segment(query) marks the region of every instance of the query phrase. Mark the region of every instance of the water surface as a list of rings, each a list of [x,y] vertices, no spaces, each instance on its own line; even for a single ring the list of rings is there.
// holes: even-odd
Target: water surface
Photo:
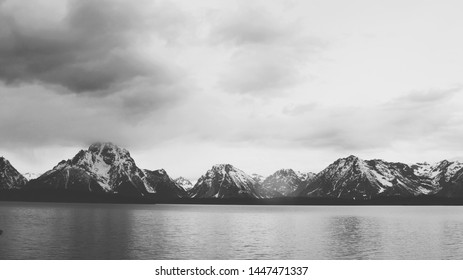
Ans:
[[[4,230],[0,238],[0,259],[463,259],[463,207],[454,206],[256,206],[202,205],[155,205],[34,203],[0,202],[0,229]]]

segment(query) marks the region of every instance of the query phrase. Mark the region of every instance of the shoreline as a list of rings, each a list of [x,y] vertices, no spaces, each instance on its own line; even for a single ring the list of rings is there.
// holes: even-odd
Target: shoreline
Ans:
[[[370,206],[379,205],[383,206],[392,205],[411,206],[426,205],[433,206],[431,205],[454,206],[463,205],[463,198],[458,197],[454,198],[448,198],[431,195],[412,197],[379,197],[368,199],[360,200],[329,198],[315,198],[293,197],[259,199],[249,198],[230,198],[226,199],[212,198],[203,199],[187,198],[159,199],[152,196],[139,197],[121,196],[112,194],[86,193],[59,191],[33,192],[27,191],[10,191],[0,191],[0,201],[34,202],[81,203],[102,203],[125,204],[192,204],[231,205],[324,205],[363,206],[361,205]]]

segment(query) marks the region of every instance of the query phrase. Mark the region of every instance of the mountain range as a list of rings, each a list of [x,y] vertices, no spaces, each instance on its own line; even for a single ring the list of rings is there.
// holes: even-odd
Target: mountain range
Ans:
[[[71,159],[61,161],[56,166],[39,176],[29,173],[22,175],[4,158],[0,156],[0,190],[8,191],[61,192],[114,195],[124,197],[141,197],[159,199],[270,199],[290,197],[295,198],[321,198],[351,200],[367,200],[384,197],[403,198],[431,196],[446,198],[463,197],[463,163],[444,160],[435,164],[421,163],[410,165],[397,162],[388,162],[379,159],[365,160],[352,156],[338,159],[318,173],[303,173],[288,169],[281,169],[267,177],[256,174],[249,175],[243,171],[229,164],[218,164],[213,166],[193,184],[187,179],[180,177],[174,180],[163,169],[155,170],[142,169],[138,167],[128,151],[111,143],[94,143],[86,150],[81,150]]]

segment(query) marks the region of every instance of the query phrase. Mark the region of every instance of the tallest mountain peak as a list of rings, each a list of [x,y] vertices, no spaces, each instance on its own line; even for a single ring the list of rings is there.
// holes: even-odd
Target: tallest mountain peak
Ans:
[[[111,142],[98,142],[91,144],[88,149],[88,151],[95,153],[101,154],[103,151],[107,151],[109,150],[118,152],[123,153],[127,153],[129,152],[125,149],[118,146]]]
[[[164,170],[153,171],[143,170],[138,167],[128,151],[109,142],[93,143],[87,150],[81,150],[70,160],[62,161],[56,166],[35,180],[31,187],[35,188],[52,189],[60,189],[85,192],[115,193],[127,196],[136,196],[155,195],[158,197],[165,197],[175,198],[186,195],[184,190],[177,186]]]
[[[111,142],[96,142],[92,143],[89,147],[89,149],[101,148],[106,146],[116,148],[118,148],[118,146]]]
[[[133,161],[127,149],[121,148],[114,144],[109,142],[103,142],[99,143],[95,143],[90,146],[87,151],[81,151],[76,157],[80,160],[82,158],[88,158],[86,155],[92,154],[91,161],[95,161],[95,156],[103,159],[106,164],[114,164],[120,162],[128,161],[133,162]]]
[[[355,161],[362,160],[360,158],[354,155],[351,155],[345,158],[346,160]]]
[[[213,164],[212,170],[217,171],[221,170],[225,170],[225,172],[229,172],[229,171],[237,169],[232,165],[230,164],[215,164],[214,166]]]

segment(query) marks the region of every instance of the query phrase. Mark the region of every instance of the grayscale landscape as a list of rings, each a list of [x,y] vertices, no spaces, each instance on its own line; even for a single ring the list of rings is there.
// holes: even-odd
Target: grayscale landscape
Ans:
[[[463,197],[463,79],[463,40],[459,34],[463,4],[454,0],[431,1],[251,0],[224,1],[140,0],[50,0],[44,1],[0,0],[0,259],[462,259]]]

